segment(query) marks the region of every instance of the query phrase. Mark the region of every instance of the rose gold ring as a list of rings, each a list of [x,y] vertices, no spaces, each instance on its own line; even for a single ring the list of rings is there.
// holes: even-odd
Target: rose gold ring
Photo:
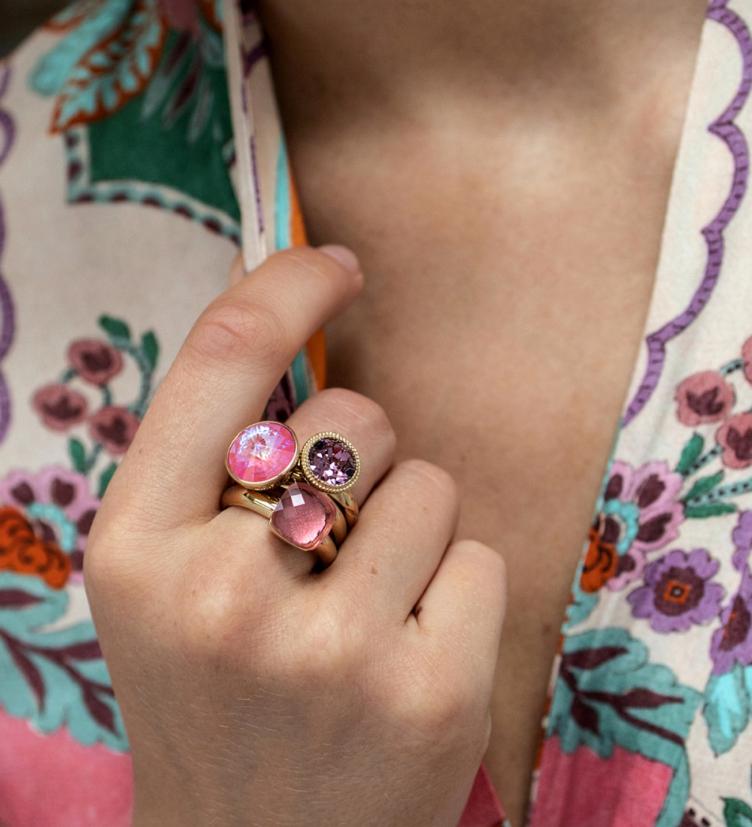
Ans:
[[[293,480],[303,481],[319,490],[336,496],[346,510],[357,512],[352,496],[344,497],[357,482],[360,474],[360,459],[357,449],[347,438],[335,432],[319,432],[308,438],[300,450],[297,437],[288,425],[273,421],[259,421],[251,424],[236,434],[227,449],[225,464],[229,476],[239,485],[250,490],[267,490],[279,487]]]
[[[260,421],[245,427],[233,439],[227,449],[225,464],[228,473],[236,484],[226,491],[222,499],[222,506],[240,506],[267,517],[272,531],[291,546],[314,552],[326,566],[335,559],[339,547],[358,518],[358,504],[350,492],[359,477],[360,459],[357,451],[350,441],[336,432],[320,432],[310,437],[299,451],[297,438],[290,426],[274,421]]]
[[[345,515],[329,496],[303,483],[294,482],[282,490],[281,496],[276,497],[266,492],[250,490],[238,485],[230,486],[222,496],[222,507],[238,506],[254,512],[268,519],[271,531],[289,545],[307,551],[312,551],[324,566],[328,566],[336,559],[339,547],[348,533],[348,525]]]

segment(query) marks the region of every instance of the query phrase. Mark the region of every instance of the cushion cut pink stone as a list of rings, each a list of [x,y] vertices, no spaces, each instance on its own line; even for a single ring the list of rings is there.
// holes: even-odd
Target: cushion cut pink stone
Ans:
[[[304,550],[314,549],[330,532],[336,516],[336,507],[330,498],[305,483],[294,483],[284,491],[271,516],[271,525],[276,534],[289,543]]]
[[[293,432],[283,424],[271,421],[256,422],[245,428],[237,435],[228,448],[226,463],[231,476],[238,482],[258,486],[275,481],[293,464],[297,456],[297,444]]]

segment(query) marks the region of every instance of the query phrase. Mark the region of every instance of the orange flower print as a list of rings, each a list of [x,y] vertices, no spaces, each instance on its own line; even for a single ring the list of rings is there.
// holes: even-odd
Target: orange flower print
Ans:
[[[597,527],[592,526],[589,533],[589,545],[582,569],[580,583],[580,587],[583,592],[590,593],[596,592],[610,579],[617,573],[619,558],[615,545],[605,541]]]
[[[0,507],[0,570],[23,574],[39,576],[52,588],[58,589],[64,586],[71,572],[72,566],[70,558],[53,542],[36,536],[31,524],[19,511],[10,506]]]

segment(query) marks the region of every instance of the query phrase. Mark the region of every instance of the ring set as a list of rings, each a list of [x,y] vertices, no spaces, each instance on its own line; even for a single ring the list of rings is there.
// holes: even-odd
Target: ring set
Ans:
[[[360,460],[357,450],[346,438],[334,432],[323,432],[312,435],[300,449],[297,437],[289,426],[275,421],[261,421],[249,425],[237,434],[228,447],[225,460],[226,471],[236,484],[225,490],[221,505],[242,507],[268,518],[271,530],[285,542],[297,548],[314,552],[324,566],[331,564],[337,555],[339,547],[358,518],[358,506],[349,491],[355,484],[360,472]]]

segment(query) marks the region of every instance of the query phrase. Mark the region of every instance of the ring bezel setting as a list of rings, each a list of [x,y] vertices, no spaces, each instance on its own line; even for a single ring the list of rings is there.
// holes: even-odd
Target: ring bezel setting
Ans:
[[[261,420],[245,427],[236,434],[228,447],[225,458],[225,467],[230,477],[237,483],[246,489],[260,491],[276,487],[289,477],[298,462],[299,452],[298,440],[294,431],[285,424],[271,420]],[[249,468],[254,469],[247,474]]]
[[[330,494],[342,493],[352,488],[359,478],[361,465],[358,451],[353,444],[339,433],[328,431],[317,433],[308,438],[301,449],[299,463],[301,471],[306,481],[313,487]]]

